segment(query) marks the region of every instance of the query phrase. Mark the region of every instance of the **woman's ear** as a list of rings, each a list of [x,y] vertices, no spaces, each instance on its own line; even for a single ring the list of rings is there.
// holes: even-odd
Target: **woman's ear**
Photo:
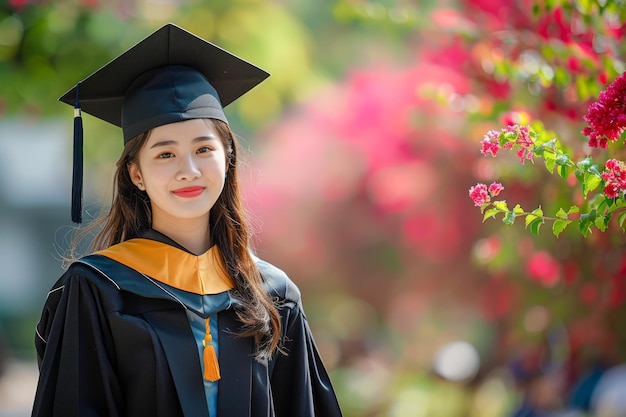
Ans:
[[[137,186],[141,188],[140,184],[143,184],[143,180],[140,168],[139,167],[136,163],[130,163],[127,167],[131,181]]]

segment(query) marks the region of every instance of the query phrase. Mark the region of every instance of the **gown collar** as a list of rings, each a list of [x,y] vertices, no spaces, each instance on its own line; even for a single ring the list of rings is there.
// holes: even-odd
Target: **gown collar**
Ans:
[[[136,238],[130,239],[95,253],[95,254],[105,256],[138,271],[147,276],[178,289],[200,295],[217,294],[234,288],[234,283],[225,266],[221,255],[217,246],[213,246],[207,251],[200,255],[194,255],[168,237],[151,229],[146,231]]]

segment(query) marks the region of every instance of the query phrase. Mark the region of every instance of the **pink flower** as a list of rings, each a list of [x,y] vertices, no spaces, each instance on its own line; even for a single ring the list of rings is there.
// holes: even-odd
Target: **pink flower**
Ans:
[[[508,140],[502,144],[502,149],[510,149],[517,148],[516,152],[522,164],[528,159],[532,160],[533,154],[531,150],[534,145],[529,133],[529,127],[516,124],[509,124],[499,132],[494,130],[491,130],[486,134],[481,142],[482,148],[481,153],[486,156],[490,154],[495,157],[500,147],[499,142],[500,144],[499,138],[501,134],[507,134]]]
[[[495,157],[500,149],[498,140],[499,136],[499,132],[494,130],[490,130],[484,137],[481,143],[482,146],[481,153],[486,156],[490,154]]]
[[[501,190],[502,192],[504,188],[501,183],[499,183],[493,182],[489,187],[488,191],[492,198],[500,194]]]
[[[516,151],[516,154],[519,158],[521,163],[524,164],[525,160],[528,159],[532,159],[532,152],[527,152],[529,151],[525,148],[521,148]]]
[[[481,183],[479,183],[469,189],[469,197],[473,200],[475,206],[481,206],[486,203],[490,201],[489,192],[486,185]]]
[[[613,159],[611,159],[606,162],[605,169],[602,173],[601,176],[605,183],[604,194],[609,198],[616,198],[620,196],[620,192],[626,189],[626,166],[624,162]]]
[[[616,198],[619,196],[620,188],[616,183],[607,183],[603,191],[605,195],[609,198]]]
[[[517,135],[515,143],[516,145],[520,145],[526,148],[532,147],[533,143],[532,139],[530,138],[529,131],[529,126],[522,126],[518,124],[513,124],[515,125],[510,125],[505,128],[506,132],[514,133]]]
[[[507,143],[503,148],[511,149],[514,147],[518,147],[516,154],[519,158],[521,163],[524,164],[525,160],[532,160],[533,154],[531,150],[534,144],[530,136],[528,126],[522,126],[518,124],[514,124],[506,127],[503,131],[507,133],[511,133],[515,134],[515,139]]]
[[[586,114],[583,118],[589,125],[582,130],[583,134],[589,137],[589,147],[595,147],[608,148],[608,140],[613,141],[617,140],[626,128],[626,71],[613,81],[604,91],[600,93],[598,101],[591,103]]]

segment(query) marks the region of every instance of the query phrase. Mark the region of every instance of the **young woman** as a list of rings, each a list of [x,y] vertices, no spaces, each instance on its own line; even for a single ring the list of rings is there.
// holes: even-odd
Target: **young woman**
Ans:
[[[342,416],[328,376],[320,358],[302,309],[299,290],[282,271],[252,255],[249,248],[249,234],[238,188],[237,143],[222,108],[268,76],[263,71],[173,25],[166,25],[76,86],[61,99],[69,102],[72,95],[85,111],[122,127],[125,144],[116,169],[114,198],[108,214],[100,219],[94,253],[73,262],[49,293],[35,333],[40,375],[32,416],[223,417],[331,417]],[[80,201],[73,200],[74,220],[80,221]],[[79,173],[73,185],[82,184]],[[80,137],[74,146],[81,148]]]

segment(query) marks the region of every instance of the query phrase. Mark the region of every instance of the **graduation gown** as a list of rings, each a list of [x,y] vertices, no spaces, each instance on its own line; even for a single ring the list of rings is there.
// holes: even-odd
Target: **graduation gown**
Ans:
[[[74,262],[51,289],[44,306],[41,319],[37,326],[36,344],[40,373],[32,416],[79,417],[103,416],[112,417],[210,417],[205,394],[198,349],[186,312],[187,308],[202,308],[202,296],[188,292],[182,300],[156,280],[106,256],[95,254]],[[254,339],[239,337],[241,325],[232,306],[218,313],[220,378],[218,382],[217,417],[340,417],[341,413],[330,380],[319,355],[302,308],[299,290],[283,271],[257,258],[257,264],[269,294],[278,299],[286,355],[279,352],[269,360],[256,360]]]

